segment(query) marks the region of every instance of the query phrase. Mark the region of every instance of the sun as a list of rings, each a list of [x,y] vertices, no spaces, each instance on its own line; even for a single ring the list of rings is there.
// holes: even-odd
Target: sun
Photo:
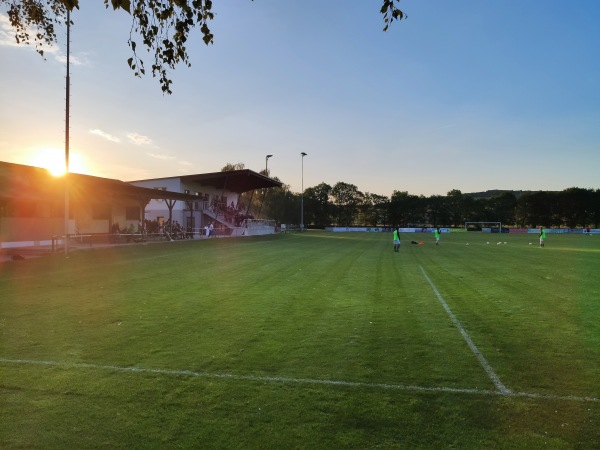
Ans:
[[[64,175],[66,171],[65,154],[63,149],[55,148],[43,148],[38,150],[37,150],[31,159],[31,164],[37,167],[45,168],[54,176],[58,177]],[[82,156],[77,153],[70,152],[69,163],[69,172],[85,173],[85,167]]]

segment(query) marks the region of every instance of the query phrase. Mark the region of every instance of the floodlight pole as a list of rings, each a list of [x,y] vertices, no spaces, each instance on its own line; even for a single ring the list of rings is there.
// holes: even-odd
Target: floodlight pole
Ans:
[[[65,254],[68,254],[69,215],[69,187],[68,183],[69,179],[69,135],[70,93],[70,11],[67,6],[67,30],[66,73],[66,109],[65,132],[65,172],[64,176],[65,198],[64,225],[64,246]]]
[[[307,153],[303,152],[301,152],[301,165],[302,169],[301,176],[301,220],[300,227],[301,231],[304,231],[304,219],[303,200],[304,195],[303,180],[303,160],[306,155],[307,157]]]
[[[258,213],[259,218],[262,210],[262,208],[263,204],[266,197],[267,189],[268,188],[264,188],[263,191],[263,196]],[[266,155],[265,170],[265,176],[269,177],[268,176],[268,159],[272,157],[274,155]]]

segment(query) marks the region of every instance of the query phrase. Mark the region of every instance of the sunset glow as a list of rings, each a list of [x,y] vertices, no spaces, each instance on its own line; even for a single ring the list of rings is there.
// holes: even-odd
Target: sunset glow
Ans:
[[[31,165],[47,169],[53,176],[62,176],[66,171],[65,156],[64,149],[52,148],[43,148],[34,153],[31,159]],[[86,172],[82,156],[80,154],[71,152],[69,159],[69,172],[84,173]]]

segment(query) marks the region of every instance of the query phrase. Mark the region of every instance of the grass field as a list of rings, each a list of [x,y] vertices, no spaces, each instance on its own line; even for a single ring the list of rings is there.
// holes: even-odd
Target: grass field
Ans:
[[[550,235],[542,250],[533,235],[444,234],[438,247],[430,235],[402,235],[402,249],[394,254],[390,233],[330,233],[312,232],[264,237],[168,243],[79,251],[66,258],[61,255],[0,264],[0,448],[98,448],[331,448],[600,449],[600,236]],[[415,236],[426,245],[410,245]]]

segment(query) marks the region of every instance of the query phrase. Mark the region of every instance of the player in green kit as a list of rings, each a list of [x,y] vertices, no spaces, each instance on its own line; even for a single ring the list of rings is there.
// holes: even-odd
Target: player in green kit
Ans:
[[[435,240],[435,244],[438,245],[440,238],[440,229],[438,228],[437,227],[434,231]]]
[[[539,235],[540,241],[540,247],[544,247],[546,235],[546,233],[543,227],[540,227],[540,231]]]
[[[397,228],[395,228],[393,232],[393,238],[394,252],[398,252],[401,244],[400,240],[399,229]]]

